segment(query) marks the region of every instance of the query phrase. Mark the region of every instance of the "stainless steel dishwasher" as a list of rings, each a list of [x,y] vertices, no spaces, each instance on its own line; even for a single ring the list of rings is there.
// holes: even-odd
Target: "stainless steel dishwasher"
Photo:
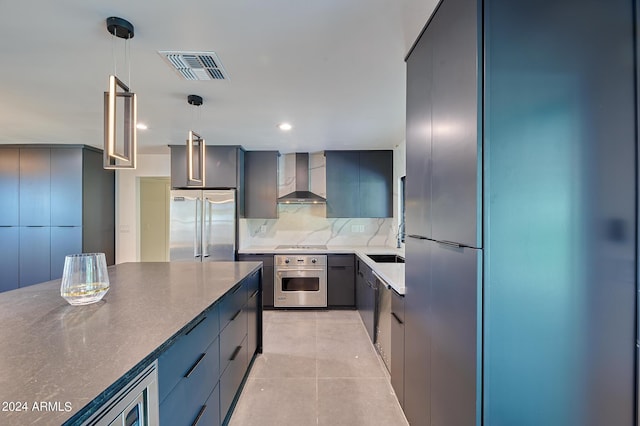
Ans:
[[[378,299],[376,316],[377,318],[377,324],[375,346],[381,356],[388,371],[391,369],[391,328],[392,294],[392,290],[390,286],[374,272],[378,282]]]

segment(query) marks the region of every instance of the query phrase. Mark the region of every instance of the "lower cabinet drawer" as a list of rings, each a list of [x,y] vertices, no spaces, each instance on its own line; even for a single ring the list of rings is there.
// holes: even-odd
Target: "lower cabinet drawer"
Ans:
[[[177,341],[165,352],[158,358],[158,369],[159,401],[162,402],[203,353],[207,350],[207,348],[219,334],[219,325],[218,310],[215,306],[203,316],[197,320],[190,330],[184,335],[179,337]],[[217,351],[215,356],[218,357]]]
[[[247,286],[248,298],[251,298],[258,291],[260,283],[260,277],[261,271],[259,270],[254,273],[249,277],[246,279],[247,283]]]
[[[234,358],[234,354],[237,350],[237,348],[245,338],[247,334],[247,314],[246,307],[243,307],[240,311],[220,334],[220,372],[224,371],[231,359]]]
[[[160,416],[161,424],[174,426],[187,425],[192,425],[218,381],[219,375],[219,338],[213,342],[184,375],[173,389],[160,404]]]
[[[248,296],[247,291],[247,279],[245,279],[232,290],[226,294],[219,305],[220,315],[220,330],[223,330],[231,322],[232,322],[238,311],[246,304]]]
[[[235,349],[235,358],[231,360],[220,378],[220,407],[221,421],[223,422],[228,413],[229,409],[238,390],[248,366],[248,356],[247,339],[245,338]]]
[[[192,424],[192,426],[219,426],[221,421],[220,418],[220,407],[219,403],[220,397],[220,386],[216,384],[216,386],[205,403],[200,409],[198,415]]]

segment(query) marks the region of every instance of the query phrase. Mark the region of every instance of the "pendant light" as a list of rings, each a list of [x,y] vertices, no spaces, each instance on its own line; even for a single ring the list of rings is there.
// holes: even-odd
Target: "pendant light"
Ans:
[[[107,169],[136,169],[137,139],[137,101],[136,96],[124,82],[116,76],[115,57],[114,53],[114,74],[109,76],[109,91],[104,93],[105,140],[104,144],[103,167]],[[106,19],[107,29],[115,41],[115,37],[125,40],[125,55],[127,62],[129,80],[127,84],[131,83],[130,61],[128,44],[130,39],[134,37],[134,27],[130,22],[122,18],[110,17]]]
[[[205,187],[205,170],[206,156],[205,140],[198,134],[192,130],[189,129],[187,143],[187,186],[194,187]],[[188,103],[194,107],[200,107],[203,103],[203,98],[197,95],[188,95]]]

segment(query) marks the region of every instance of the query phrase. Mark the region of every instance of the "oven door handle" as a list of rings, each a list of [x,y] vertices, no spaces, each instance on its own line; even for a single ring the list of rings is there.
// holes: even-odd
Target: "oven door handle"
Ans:
[[[278,270],[276,271],[279,275],[280,274],[291,272],[323,272],[326,270],[324,269],[287,269],[285,270]]]

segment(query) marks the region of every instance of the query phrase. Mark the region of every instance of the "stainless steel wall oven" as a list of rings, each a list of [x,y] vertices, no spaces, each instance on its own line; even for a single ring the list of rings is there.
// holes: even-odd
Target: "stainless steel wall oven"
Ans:
[[[327,307],[327,255],[319,255],[305,254],[303,255],[275,255],[274,260],[274,307],[278,308],[305,307]]]

